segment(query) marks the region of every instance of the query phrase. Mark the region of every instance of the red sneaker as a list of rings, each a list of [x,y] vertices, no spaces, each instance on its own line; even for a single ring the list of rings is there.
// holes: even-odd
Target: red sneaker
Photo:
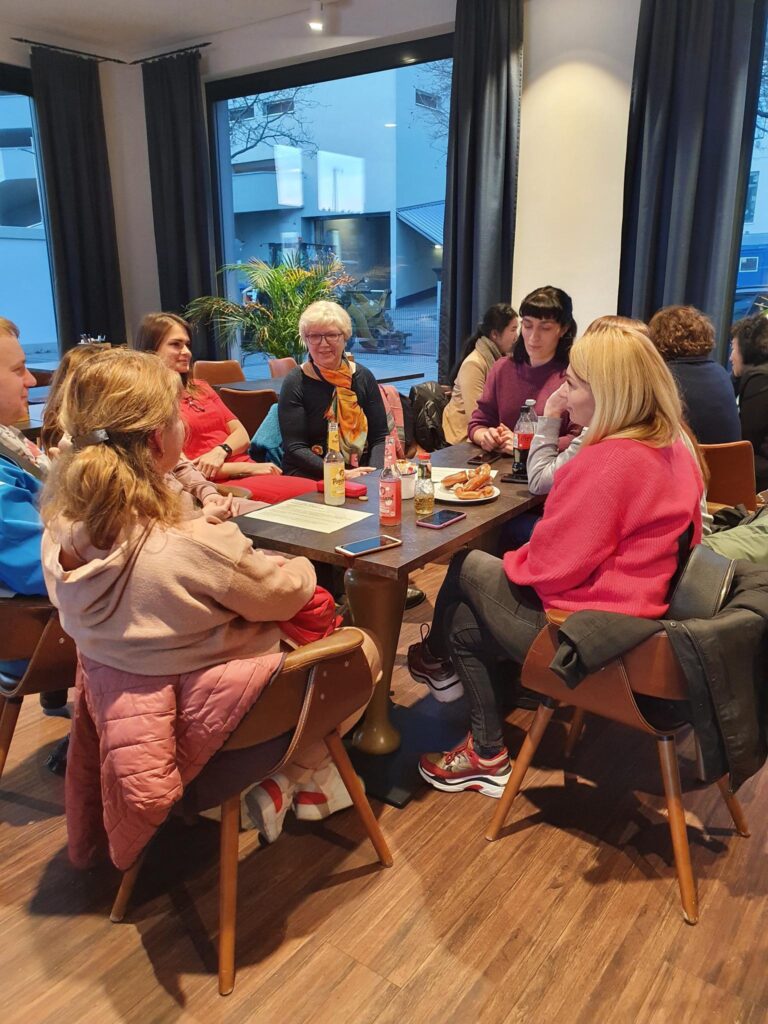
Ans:
[[[452,750],[444,753],[425,754],[420,758],[419,769],[421,776],[435,788],[444,792],[475,791],[494,798],[500,798],[511,773],[511,766],[508,753],[505,747],[498,755],[490,759],[481,758],[474,750],[471,732],[463,741]]]

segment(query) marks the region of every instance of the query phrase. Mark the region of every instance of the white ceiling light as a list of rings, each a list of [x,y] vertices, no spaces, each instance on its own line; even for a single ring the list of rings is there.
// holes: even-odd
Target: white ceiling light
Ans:
[[[320,33],[323,32],[325,23],[324,19],[323,4],[320,0],[312,0],[309,13],[308,25],[311,31]]]

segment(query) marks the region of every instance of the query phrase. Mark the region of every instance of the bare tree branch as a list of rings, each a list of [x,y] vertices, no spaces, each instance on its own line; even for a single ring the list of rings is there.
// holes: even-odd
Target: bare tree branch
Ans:
[[[305,122],[311,111],[319,105],[311,98],[313,86],[303,86],[257,95],[245,96],[229,101],[230,152],[232,159],[261,145],[289,144],[312,151],[317,148],[308,130]]]

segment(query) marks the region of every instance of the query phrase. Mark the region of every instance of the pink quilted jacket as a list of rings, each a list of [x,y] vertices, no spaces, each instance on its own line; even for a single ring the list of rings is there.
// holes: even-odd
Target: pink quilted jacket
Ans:
[[[187,786],[225,742],[281,666],[283,655],[277,653],[232,662],[181,675],[147,677],[114,669],[80,656],[76,684],[75,707],[68,757],[65,794],[69,855],[75,867],[90,867],[108,854],[117,869],[125,870],[133,864]]]

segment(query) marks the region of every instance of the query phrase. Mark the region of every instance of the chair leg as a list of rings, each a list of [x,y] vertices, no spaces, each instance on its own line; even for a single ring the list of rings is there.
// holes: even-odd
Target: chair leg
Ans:
[[[515,761],[512,772],[503,792],[486,834],[487,841],[496,841],[507,817],[512,804],[522,785],[523,780],[537,748],[557,705],[553,700],[547,704],[540,704]]]
[[[675,745],[673,736],[658,737],[657,742],[662,776],[668,808],[669,824],[680,891],[684,917],[688,924],[696,924],[698,920],[698,905],[695,881],[693,875],[682,798],[678,764]]]
[[[356,811],[382,865],[388,867],[392,866],[393,858],[366,796],[347,754],[339,733],[335,730],[325,737],[325,742],[331,757],[353,802]]]
[[[585,709],[577,707],[574,708],[569,727],[564,752],[564,756],[569,759],[572,756],[583,731],[585,715]]]
[[[145,854],[143,851],[132,867],[127,870],[123,875],[110,915],[110,920],[114,923],[120,923],[124,918],[127,907],[131,897],[138,874],[144,861]]]
[[[0,710],[0,778],[3,772],[24,697],[5,698]]]
[[[728,787],[728,776],[726,775],[717,781],[717,785],[722,797],[728,808],[735,826],[738,835],[745,837],[749,837],[751,833],[742,807],[738,799],[735,794],[731,793]]]
[[[239,829],[240,819],[240,793],[225,800],[221,807],[219,895],[219,995],[229,995],[234,988],[235,974],[235,944]]]

